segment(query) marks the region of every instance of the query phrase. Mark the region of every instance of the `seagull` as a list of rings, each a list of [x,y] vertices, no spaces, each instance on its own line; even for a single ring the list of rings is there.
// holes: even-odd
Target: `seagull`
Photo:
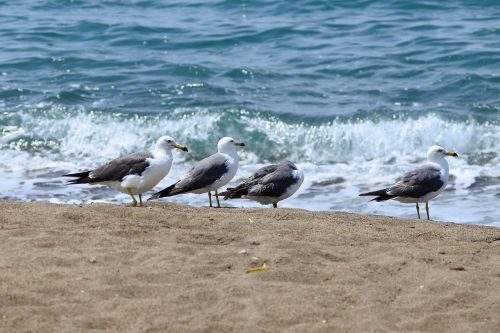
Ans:
[[[224,137],[218,141],[218,153],[212,155],[196,163],[192,169],[177,182],[158,192],[152,195],[147,201],[151,200],[184,193],[208,193],[210,207],[212,207],[211,191],[215,191],[215,195],[217,200],[217,207],[220,208],[220,204],[217,190],[228,183],[235,175],[237,171],[239,162],[239,158],[236,150],[236,146],[245,146],[245,144],[237,141],[230,137]]]
[[[402,179],[391,186],[387,188],[371,192],[359,194],[361,196],[378,196],[372,200],[379,202],[393,199],[405,203],[416,203],[416,208],[418,217],[420,220],[419,202],[426,202],[426,207],[427,219],[430,220],[428,202],[442,192],[445,188],[448,182],[449,176],[449,165],[444,156],[449,156],[458,157],[457,153],[451,151],[447,151],[442,147],[434,145],[430,147],[427,152],[427,163],[416,169],[405,173]]]
[[[62,175],[65,177],[76,177],[76,179],[70,180],[68,184],[98,184],[107,185],[118,191],[129,194],[133,198],[132,206],[137,206],[137,201],[134,195],[138,194],[141,208],[142,206],[142,194],[157,185],[169,172],[171,168],[173,158],[172,153],[172,149],[176,148],[187,152],[188,150],[186,146],[176,143],[172,137],[168,136],[163,136],[158,139],[152,152],[142,152],[129,154],[110,161],[92,170]]]
[[[302,171],[298,169],[292,162],[285,160],[278,164],[266,166],[258,170],[235,188],[228,188],[225,192],[221,193],[226,201],[228,199],[245,198],[256,201],[264,205],[272,203],[274,208],[277,208],[278,202],[292,196],[300,187],[304,179],[304,175]]]

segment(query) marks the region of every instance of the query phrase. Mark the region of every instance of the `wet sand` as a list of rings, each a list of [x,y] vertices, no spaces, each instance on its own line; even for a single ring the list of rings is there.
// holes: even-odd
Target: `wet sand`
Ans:
[[[80,331],[137,332],[409,332],[498,332],[500,325],[500,228],[464,225],[332,212],[311,212],[293,209],[213,209],[192,207],[161,202],[138,208],[106,204],[76,205],[59,205],[36,202],[27,203],[0,201],[0,332],[76,332]],[[244,271],[264,264],[264,269],[250,273]]]

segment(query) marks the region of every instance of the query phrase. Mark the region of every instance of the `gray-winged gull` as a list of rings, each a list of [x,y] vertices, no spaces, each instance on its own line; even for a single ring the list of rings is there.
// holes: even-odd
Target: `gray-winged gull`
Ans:
[[[458,156],[455,152],[447,151],[443,148],[439,146],[433,146],[428,149],[427,156],[428,161],[422,166],[414,170],[405,173],[402,179],[391,186],[387,188],[375,191],[360,194],[360,196],[377,196],[374,200],[378,202],[393,199],[405,203],[416,203],[417,216],[420,220],[419,202],[426,202],[427,219],[430,220],[428,202],[442,192],[445,188],[448,182],[449,176],[449,165],[444,156]]]
[[[76,177],[77,179],[70,180],[68,184],[100,184],[109,186],[118,191],[129,194],[133,200],[132,206],[137,206],[137,201],[133,195],[139,195],[140,206],[142,206],[142,193],[151,189],[161,181],[169,172],[171,168],[173,158],[172,153],[172,149],[176,148],[184,151],[188,151],[187,147],[176,143],[172,137],[168,136],[161,136],[155,144],[154,150],[150,152],[132,153],[112,160],[92,170],[64,175],[66,177]]]
[[[218,141],[218,153],[212,155],[196,163],[192,169],[177,182],[162,190],[152,195],[149,200],[186,193],[208,193],[210,207],[212,207],[211,191],[215,191],[215,195],[217,200],[217,206],[220,207],[220,204],[217,190],[228,183],[235,175],[237,171],[239,162],[238,154],[236,150],[236,146],[245,146],[244,143],[236,142],[233,138],[225,137]]]
[[[256,201],[262,204],[273,204],[273,208],[277,208],[277,203],[293,195],[300,187],[304,179],[304,175],[302,171],[298,169],[291,161],[283,161],[278,164],[266,166],[257,170],[256,172],[246,179],[241,184],[234,188],[229,188],[222,194],[225,200],[230,199],[245,198]]]

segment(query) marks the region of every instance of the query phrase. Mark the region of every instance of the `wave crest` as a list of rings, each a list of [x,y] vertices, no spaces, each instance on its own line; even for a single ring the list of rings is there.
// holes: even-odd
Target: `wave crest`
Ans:
[[[92,164],[128,152],[149,149],[159,136],[168,134],[190,147],[191,153],[186,158],[196,160],[213,152],[219,138],[228,135],[248,143],[244,153],[255,162],[270,162],[285,158],[319,164],[325,164],[382,158],[396,158],[419,159],[423,157],[428,146],[438,144],[466,155],[495,152],[500,142],[499,124],[486,122],[480,123],[474,120],[458,121],[447,120],[434,114],[429,114],[416,118],[403,118],[370,120],[366,119],[335,119],[313,124],[295,119],[253,113],[240,110],[231,110],[215,113],[204,110],[178,110],[169,114],[139,115],[85,111],[72,112],[60,108],[47,111],[35,110],[13,114],[0,121],[0,143],[4,149],[25,149],[22,147],[35,147],[32,153],[51,156],[58,160],[78,159]]]

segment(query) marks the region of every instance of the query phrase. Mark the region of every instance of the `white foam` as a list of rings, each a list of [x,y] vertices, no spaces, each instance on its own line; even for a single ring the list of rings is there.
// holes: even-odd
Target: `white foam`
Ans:
[[[307,126],[303,124],[292,124],[265,118],[251,117],[244,117],[244,122],[251,124],[253,129],[265,132],[270,140],[281,146],[290,147],[290,153],[298,158],[305,158],[316,163],[349,162],[355,159],[363,159],[367,160],[380,157],[401,157],[420,158],[423,150],[434,144],[439,144],[449,149],[453,149],[463,154],[475,153],[479,151],[496,150],[500,141],[500,125],[480,124],[474,121],[462,122],[452,122],[444,120],[436,115],[431,114],[417,119],[402,119],[374,121],[370,120],[348,121],[336,121],[314,126]]]

